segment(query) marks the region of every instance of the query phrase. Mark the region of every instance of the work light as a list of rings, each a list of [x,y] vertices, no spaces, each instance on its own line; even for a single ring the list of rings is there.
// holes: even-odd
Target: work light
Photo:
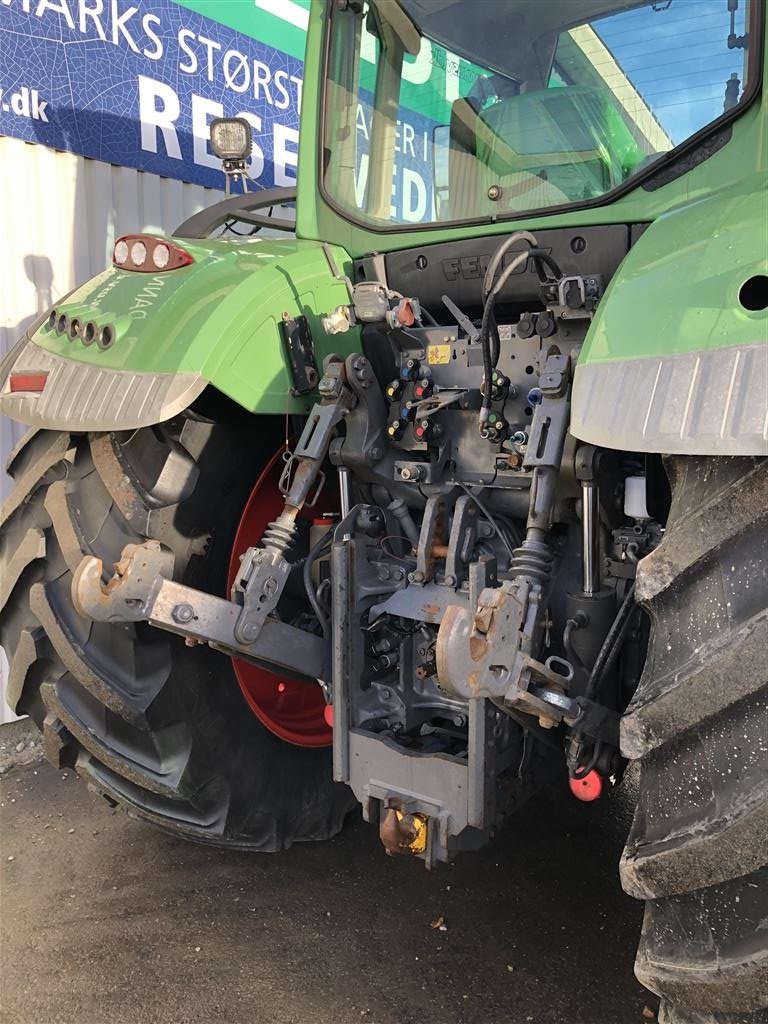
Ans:
[[[226,161],[244,161],[250,156],[252,145],[252,135],[251,126],[246,119],[237,117],[231,118],[217,118],[212,120],[210,126],[210,142],[213,153],[220,159]]]

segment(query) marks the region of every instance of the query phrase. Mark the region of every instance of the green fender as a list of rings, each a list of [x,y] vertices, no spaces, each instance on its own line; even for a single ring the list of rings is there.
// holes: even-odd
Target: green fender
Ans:
[[[346,284],[335,276],[334,269],[347,274],[352,267],[345,250],[329,246],[334,271],[320,242],[273,238],[242,240],[178,241],[196,262],[186,267],[159,273],[136,273],[112,266],[55,305],[55,315],[114,327],[114,343],[105,349],[58,332],[45,318],[31,329],[3,366],[0,388],[0,410],[15,419],[47,427],[75,429],[112,429],[144,426],[176,414],[211,384],[250,412],[265,414],[303,413],[311,407],[312,396],[292,397],[292,380],[279,325],[283,314],[308,317],[318,367],[331,351],[345,356],[360,346],[357,330],[329,338],[322,329],[320,316],[348,300]],[[10,374],[48,372],[48,380],[42,393],[12,392]]]
[[[672,210],[649,225],[618,269],[599,306],[584,343],[575,374],[571,429],[577,438],[602,446],[635,451],[686,454],[768,454],[768,246],[766,238],[768,194],[763,173]]]

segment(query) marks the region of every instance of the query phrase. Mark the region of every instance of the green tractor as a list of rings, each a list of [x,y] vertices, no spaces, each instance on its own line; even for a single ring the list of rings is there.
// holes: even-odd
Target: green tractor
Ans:
[[[110,804],[191,841],[264,852],[335,835],[357,801],[389,854],[408,854],[432,866],[484,842],[553,776],[586,801],[619,783],[628,761],[640,761],[639,803],[620,869],[624,890],[647,903],[636,972],[661,999],[664,1024],[755,1024],[766,1021],[767,647],[766,591],[768,292],[766,173],[768,110],[761,94],[765,5],[761,0],[505,0],[318,0],[310,7],[298,188],[234,194],[162,237],[135,234],[117,240],[112,265],[33,324],[0,370],[0,411],[32,428],[9,459],[17,487],[1,512],[0,638],[10,661],[9,704],[38,723],[52,763],[73,768]],[[252,144],[245,120],[213,123],[211,144],[231,177],[243,173]],[[295,202],[296,224],[263,211]]]

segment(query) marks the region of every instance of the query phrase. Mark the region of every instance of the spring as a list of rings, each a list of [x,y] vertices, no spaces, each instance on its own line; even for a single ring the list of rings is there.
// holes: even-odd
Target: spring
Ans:
[[[548,545],[543,541],[526,538],[521,546],[514,550],[512,560],[510,564],[510,572],[513,576],[522,575],[530,577],[543,583],[547,581],[551,573],[553,559],[553,555]]]
[[[267,526],[262,536],[261,543],[263,547],[272,549],[283,553],[292,547],[297,533],[297,528],[293,519],[281,516]]]

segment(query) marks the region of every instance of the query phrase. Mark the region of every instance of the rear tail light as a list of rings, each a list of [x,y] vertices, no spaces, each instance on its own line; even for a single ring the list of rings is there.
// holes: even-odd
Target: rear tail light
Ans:
[[[9,377],[10,393],[27,392],[34,392],[39,393],[43,391],[47,381],[48,372],[12,372]]]
[[[191,255],[175,243],[147,235],[129,235],[119,238],[115,244],[113,254],[113,264],[121,269],[139,272],[154,273],[177,269],[191,264],[195,261]]]
[[[127,263],[129,255],[129,248],[127,242],[121,238],[115,244],[113,252],[113,263],[119,266],[123,266]]]
[[[146,262],[147,252],[145,244],[141,241],[134,241],[130,248],[130,262],[137,268],[143,268]]]

